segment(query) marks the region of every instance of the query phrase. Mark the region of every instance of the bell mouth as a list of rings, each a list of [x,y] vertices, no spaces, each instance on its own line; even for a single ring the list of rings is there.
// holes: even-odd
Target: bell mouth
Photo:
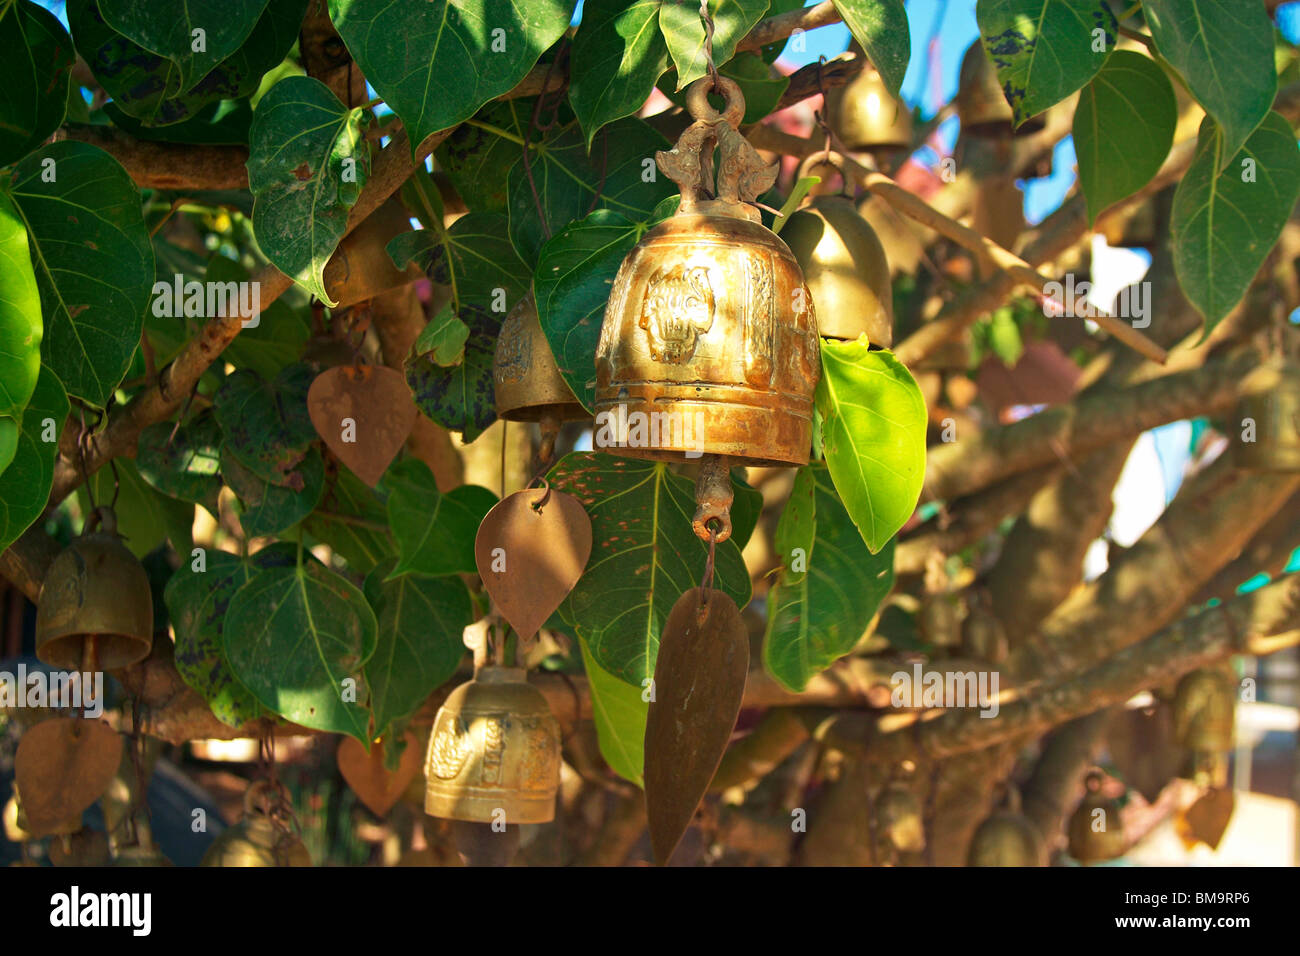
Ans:
[[[1026,136],[1040,131],[1045,128],[1046,122],[1044,114],[1039,114],[1025,121],[1020,127],[1015,127],[1012,119],[984,121],[961,125],[961,132],[980,138],[993,139],[1005,139]]]
[[[151,650],[151,641],[134,636],[116,633],[102,633],[90,635],[78,633],[47,637],[36,649],[38,659],[49,666],[66,671],[81,671],[84,661],[84,644],[87,637],[95,637],[95,667],[100,670],[115,670],[138,663],[148,657]]]
[[[507,410],[497,410],[497,416],[505,421],[538,422],[550,419],[562,422],[587,420],[592,417],[580,403],[564,402],[522,406]]]

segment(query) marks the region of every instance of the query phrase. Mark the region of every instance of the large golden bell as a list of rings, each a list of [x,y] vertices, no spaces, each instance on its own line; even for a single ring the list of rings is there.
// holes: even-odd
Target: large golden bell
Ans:
[[[960,70],[959,87],[955,102],[963,134],[985,137],[998,137],[1011,135],[1013,131],[1014,113],[1003,92],[994,64],[985,51],[982,41],[977,39],[964,56]],[[1041,129],[1044,125],[1043,117],[1037,116],[1026,121],[1016,132],[1023,135]]]
[[[579,420],[589,417],[561,375],[541,325],[533,299],[530,295],[521,300],[505,319],[496,347],[493,370],[497,417],[510,421]]]
[[[757,156],[736,130],[743,113],[743,98],[732,80],[719,81],[729,106],[721,116],[706,101],[707,77],[688,89],[687,103],[697,121],[682,136],[674,150],[656,155],[661,169],[683,188],[678,213],[650,230],[626,257],[613,283],[597,349],[596,370],[597,445],[634,457],[679,460],[707,455],[729,456],[731,465],[807,464],[811,447],[813,398],[821,369],[813,301],[796,258],[784,242],[761,224],[758,209],[749,203],[775,180],[776,167],[756,166]],[[710,199],[713,155],[719,158],[718,199]],[[711,139],[717,149],[704,149]]]
[[[1069,819],[1067,828],[1068,852],[1073,858],[1082,863],[1100,862],[1119,858],[1128,848],[1120,813],[1119,801],[1105,796],[1101,793],[1102,775],[1094,771],[1087,778],[1085,796]]]
[[[871,226],[858,213],[852,200],[844,195],[820,195],[789,217],[781,234],[800,265],[818,317],[818,331],[821,336],[852,341],[864,333],[871,344],[888,347],[892,344],[893,310],[890,270],[884,247]],[[797,174],[801,177],[823,162],[836,163],[817,153],[803,164]]]
[[[1234,463],[1241,469],[1268,472],[1300,472],[1300,366],[1289,363],[1271,363],[1278,379],[1271,389],[1245,395],[1239,403],[1234,421],[1230,423],[1230,435],[1233,440]]]
[[[203,856],[200,865],[206,867],[311,867],[313,863],[308,849],[298,836],[284,827],[278,827],[270,814],[258,804],[258,798],[270,788],[266,780],[252,784],[245,796],[243,819],[237,824],[228,828],[215,839]]]
[[[433,816],[480,823],[544,823],[553,819],[559,782],[561,735],[559,725],[542,693],[526,681],[525,669],[485,665],[477,670],[474,679],[456,688],[438,711],[426,756],[425,812]]]
[[[890,91],[880,73],[869,65],[847,85],[829,90],[826,94],[826,113],[829,124],[847,148],[854,151],[910,147],[912,142],[912,115],[907,105]]]
[[[152,645],[153,623],[153,602],[147,573],[118,537],[112,510],[102,507],[97,513],[101,527],[74,540],[50,565],[39,596],[36,624],[36,654],[41,661],[60,670],[80,670],[86,661],[87,639],[93,638],[93,667],[113,670],[133,664],[149,656]]]
[[[1237,695],[1237,683],[1226,673],[1217,669],[1204,668],[1192,671],[1182,677],[1176,688],[1173,706],[1175,734],[1179,745],[1193,751],[1208,753],[1225,753],[1235,746],[1234,724]]]
[[[1042,843],[1037,828],[1024,815],[1003,810],[995,812],[983,821],[975,831],[968,850],[968,867],[1035,867],[1043,865]]]

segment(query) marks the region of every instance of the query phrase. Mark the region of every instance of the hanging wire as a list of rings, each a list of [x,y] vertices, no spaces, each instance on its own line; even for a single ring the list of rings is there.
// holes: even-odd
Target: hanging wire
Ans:
[[[704,50],[708,72],[712,85],[712,89],[716,91],[720,89],[720,75],[713,58],[713,41],[715,26],[712,17],[708,10],[708,0],[701,0],[699,14],[702,21],[705,33]]]

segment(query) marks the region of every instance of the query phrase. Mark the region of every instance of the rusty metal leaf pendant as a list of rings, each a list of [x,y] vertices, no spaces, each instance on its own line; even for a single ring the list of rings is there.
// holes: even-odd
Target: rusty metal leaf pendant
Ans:
[[[592,522],[577,497],[545,487],[526,489],[509,495],[492,508],[481,523],[475,539],[475,557],[480,576],[498,610],[524,641],[532,638],[578,582],[592,550]]]
[[[365,483],[374,488],[404,444],[415,422],[418,412],[401,371],[382,366],[346,365],[326,370],[316,377],[308,391],[308,408],[312,423],[330,450]]]
[[[338,768],[348,785],[367,808],[378,817],[384,817],[398,801],[421,768],[423,749],[418,739],[408,732],[397,771],[389,771],[385,765],[385,747],[382,741],[373,744],[368,754],[356,738],[345,736],[340,744],[336,757]]]
[[[1199,797],[1177,820],[1177,829],[1186,846],[1190,847],[1199,842],[1205,843],[1212,850],[1217,850],[1229,824],[1235,805],[1233,789],[1226,787],[1212,787]]]
[[[747,632],[735,602],[722,591],[710,590],[703,609],[704,588],[691,588],[676,601],[664,626],[656,664],[645,737],[645,792],[652,849],[657,863],[665,864],[685,832],[718,767],[739,715],[749,663],[749,645]]]
[[[33,726],[21,738],[14,760],[15,781],[22,796],[23,807],[30,832],[37,837],[49,833],[71,818],[77,818],[105,792],[118,770],[123,748],[121,737],[101,720],[55,718]]]

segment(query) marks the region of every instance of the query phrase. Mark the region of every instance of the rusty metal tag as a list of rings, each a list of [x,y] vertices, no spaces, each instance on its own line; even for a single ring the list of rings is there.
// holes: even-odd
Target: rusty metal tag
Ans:
[[[1177,819],[1177,829],[1186,846],[1191,847],[1198,842],[1204,843],[1213,850],[1217,849],[1224,836],[1235,806],[1235,797],[1231,788],[1209,788]]]
[[[308,408],[312,423],[330,450],[365,483],[374,488],[407,439],[419,413],[401,372],[382,366],[346,365],[328,369],[315,378],[308,392]]]
[[[700,609],[705,590],[694,587],[681,596],[671,610],[661,636],[646,727],[644,781],[651,844],[657,863],[665,864],[685,832],[720,763],[740,711],[749,663],[749,636],[734,601],[720,590],[709,590],[706,608]]]
[[[577,583],[584,570],[592,548],[591,520],[580,502],[571,495],[548,488],[532,488],[513,493],[494,506],[481,523],[475,539],[475,557],[481,579],[501,614],[523,640],[531,639]]]
[[[396,771],[389,771],[385,765],[385,750],[383,741],[373,743],[369,754],[359,741],[352,737],[344,737],[337,751],[336,760],[340,772],[349,786],[365,806],[378,817],[386,816],[421,769],[423,750],[416,736],[408,732],[405,736],[406,745]]]
[[[30,727],[22,736],[14,759],[15,781],[20,792],[29,831],[36,836],[46,835],[68,820],[76,818],[102,796],[118,771],[123,749],[122,738],[110,727],[100,720],[55,718]]]

